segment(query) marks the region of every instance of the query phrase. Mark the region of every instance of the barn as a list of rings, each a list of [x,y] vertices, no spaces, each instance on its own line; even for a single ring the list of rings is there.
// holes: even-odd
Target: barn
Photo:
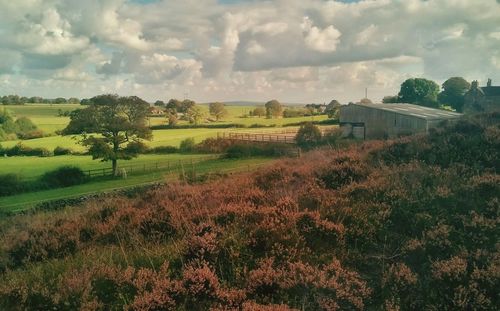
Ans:
[[[359,139],[393,138],[402,135],[407,135],[427,132],[430,128],[438,126],[443,120],[458,120],[463,114],[448,111],[409,104],[383,104],[351,103],[340,108],[340,126],[345,137],[352,136]]]

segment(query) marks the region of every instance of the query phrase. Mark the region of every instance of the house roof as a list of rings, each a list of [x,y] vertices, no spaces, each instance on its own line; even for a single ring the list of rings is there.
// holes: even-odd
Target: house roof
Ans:
[[[487,86],[485,87],[480,87],[480,88],[485,95],[486,96],[500,96],[500,86]]]
[[[426,107],[410,104],[401,103],[391,104],[368,104],[357,103],[351,104],[368,108],[377,109],[388,111],[400,114],[428,120],[434,120],[451,119],[458,118],[462,116],[462,114],[454,112]]]

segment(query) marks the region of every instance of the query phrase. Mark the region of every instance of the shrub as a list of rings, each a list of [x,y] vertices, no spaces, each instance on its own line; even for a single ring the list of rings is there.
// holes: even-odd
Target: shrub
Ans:
[[[296,141],[298,145],[305,148],[310,147],[317,145],[321,142],[322,134],[319,128],[315,125],[311,123],[306,123],[305,125],[301,126],[296,136]]]
[[[73,153],[73,152],[70,148],[66,148],[59,146],[58,146],[54,149],[53,154],[56,156],[65,155],[69,155]]]
[[[63,166],[53,171],[47,172],[41,177],[40,181],[48,187],[51,188],[67,187],[80,184],[85,183],[88,179],[84,172],[78,167],[67,166]]]
[[[22,182],[17,174],[2,174],[4,175],[0,175],[0,196],[4,196],[11,195],[21,192],[24,190],[24,186]]]
[[[179,148],[172,146],[157,146],[159,147],[150,148],[147,153],[156,154],[170,154],[179,152]]]
[[[194,151],[195,147],[195,142],[194,138],[188,138],[181,141],[180,146],[180,148],[179,148],[181,152],[190,152]]]
[[[18,132],[17,135],[20,139],[27,140],[32,139],[41,138],[45,136],[44,132],[41,130],[32,130],[30,131],[22,132]]]
[[[8,156],[32,156],[47,157],[52,156],[52,152],[45,148],[32,148],[24,145],[20,142],[13,147],[4,151]]]
[[[26,133],[37,130],[37,127],[29,118],[25,117],[19,117],[15,122],[18,128],[19,133]]]

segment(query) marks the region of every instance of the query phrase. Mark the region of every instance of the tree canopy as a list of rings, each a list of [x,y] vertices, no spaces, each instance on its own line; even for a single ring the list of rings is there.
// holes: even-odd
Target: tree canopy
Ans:
[[[209,103],[209,114],[215,117],[217,121],[221,119],[228,114],[224,104],[219,102]]]
[[[273,118],[271,117],[277,118],[281,116],[283,112],[283,107],[281,103],[279,101],[275,100],[270,100],[272,101],[268,101],[265,105],[266,111],[266,116],[269,118]]]
[[[444,105],[449,105],[454,109],[459,112],[463,111],[464,100],[464,96],[470,88],[470,83],[461,77],[452,77],[445,81],[442,86],[443,90],[438,96],[439,102]]]
[[[339,117],[340,109],[341,105],[338,101],[334,99],[328,104],[325,110],[325,112],[328,116],[329,118],[333,118],[338,119]]]
[[[402,83],[400,91],[398,95],[401,102],[415,104],[424,106],[437,108],[439,105],[437,98],[439,91],[439,85],[433,81],[422,78],[412,78],[408,79]]]
[[[117,160],[121,159],[126,160],[136,157],[143,147],[142,140],[144,139],[148,140],[152,137],[151,130],[146,124],[146,120],[149,110],[149,104],[137,96],[123,97],[116,95],[107,94],[94,97],[90,100],[91,104],[87,108],[73,111],[70,116],[70,122],[63,132],[63,134],[81,134],[83,138],[80,143],[88,148],[90,153],[94,159],[100,159],[103,161],[112,161],[113,172],[116,173],[117,164]]]

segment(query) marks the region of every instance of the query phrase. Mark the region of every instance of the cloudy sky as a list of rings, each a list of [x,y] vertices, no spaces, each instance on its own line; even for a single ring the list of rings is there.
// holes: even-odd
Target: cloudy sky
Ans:
[[[275,98],[285,102],[325,102],[335,98],[343,102],[361,99],[367,86],[371,100],[380,101],[383,96],[397,93],[400,83],[408,77],[426,77],[441,83],[448,77],[457,76],[480,80],[483,85],[488,77],[500,86],[500,0],[367,0],[363,1],[285,0],[267,1],[255,0],[0,0],[0,95],[15,93],[26,96],[63,97],[88,97],[103,93],[117,93],[123,95],[137,95],[149,100],[189,97],[200,102],[238,100],[262,101]]]

